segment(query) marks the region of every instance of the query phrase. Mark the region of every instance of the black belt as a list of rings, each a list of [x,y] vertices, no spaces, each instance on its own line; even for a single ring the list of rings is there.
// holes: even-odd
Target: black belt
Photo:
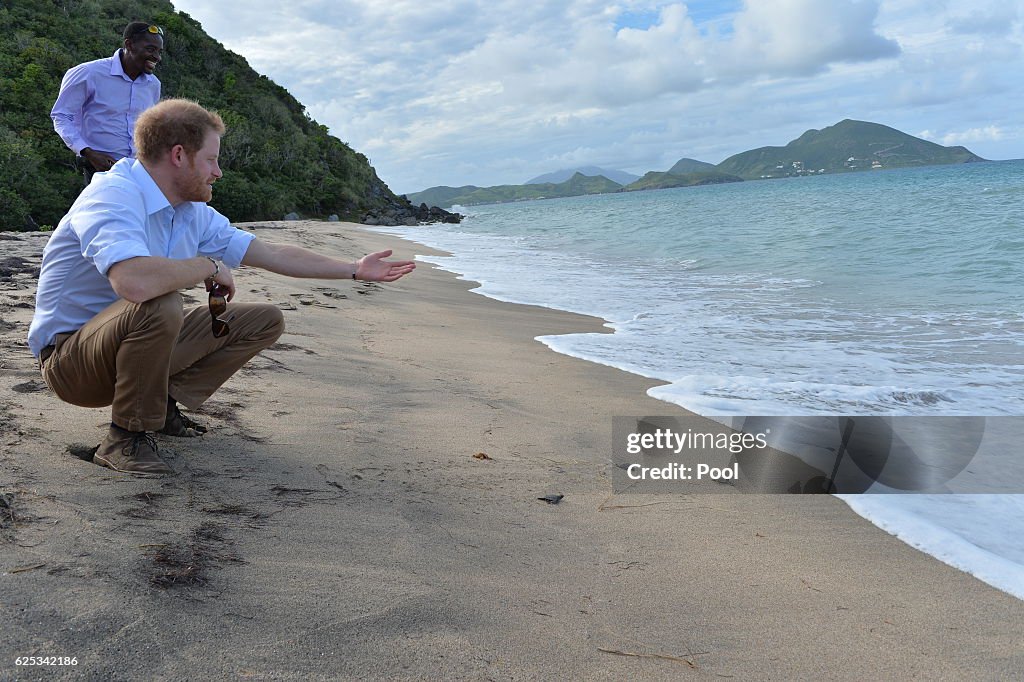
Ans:
[[[45,363],[63,342],[72,336],[76,332],[69,332],[65,333],[57,333],[54,338],[54,343],[41,349],[39,357],[39,362],[40,368]]]

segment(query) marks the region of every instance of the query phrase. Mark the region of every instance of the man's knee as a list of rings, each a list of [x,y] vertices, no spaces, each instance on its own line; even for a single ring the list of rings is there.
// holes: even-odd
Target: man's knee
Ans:
[[[232,325],[232,319],[238,319],[241,324],[237,340],[255,343],[260,348],[265,348],[274,344],[284,331],[285,325],[283,313],[275,304],[243,304],[235,310],[236,314],[232,316],[230,307],[228,314],[228,323]]]
[[[183,323],[184,316],[182,296],[176,291],[174,291],[138,304],[138,308],[147,325],[162,329],[176,338]]]
[[[262,314],[266,321],[266,333],[270,344],[274,343],[283,333],[285,329],[285,322],[283,312],[276,305],[267,304]]]

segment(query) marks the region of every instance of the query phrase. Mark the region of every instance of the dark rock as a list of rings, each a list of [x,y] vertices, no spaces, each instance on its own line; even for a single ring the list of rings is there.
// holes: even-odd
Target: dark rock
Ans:
[[[0,259],[0,276],[7,277],[25,272],[29,272],[34,268],[25,259],[15,256],[11,256]]]
[[[383,203],[371,202],[374,207],[362,214],[361,223],[371,225],[404,225],[413,226],[421,224],[442,222],[455,223],[461,222],[462,216],[458,214],[454,214],[437,207],[429,207],[423,202],[418,207],[411,203],[405,195],[387,199],[388,193],[381,189],[382,183],[380,187],[376,184],[371,186],[370,195],[386,199]]]

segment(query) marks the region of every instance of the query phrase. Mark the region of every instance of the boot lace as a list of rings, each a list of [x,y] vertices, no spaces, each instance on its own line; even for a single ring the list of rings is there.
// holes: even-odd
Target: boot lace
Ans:
[[[144,441],[154,453],[158,450],[157,442],[154,436],[148,432],[139,432],[132,437],[130,442],[125,445],[122,449],[122,453],[128,457],[134,458],[138,452]]]

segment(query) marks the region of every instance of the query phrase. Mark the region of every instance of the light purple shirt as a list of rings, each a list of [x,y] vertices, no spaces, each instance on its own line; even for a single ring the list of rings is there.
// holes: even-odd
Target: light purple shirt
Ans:
[[[55,229],[44,250],[37,290],[35,313],[27,336],[32,354],[38,357],[42,348],[52,344],[56,334],[75,331],[118,298],[107,278],[108,269],[118,262],[140,256],[156,256],[179,259],[207,256],[223,261],[230,268],[237,268],[255,236],[232,226],[224,216],[203,202],[186,202],[173,208],[139,160],[121,159],[107,172],[97,174]]]
[[[142,112],[160,101],[161,83],[153,74],[140,73],[134,81],[125,74],[121,62],[119,49],[113,56],[84,63],[69,69],[63,77],[58,97],[51,111],[54,128],[71,150],[80,155],[83,148],[104,152],[116,158],[134,157],[133,133],[136,120]]]

